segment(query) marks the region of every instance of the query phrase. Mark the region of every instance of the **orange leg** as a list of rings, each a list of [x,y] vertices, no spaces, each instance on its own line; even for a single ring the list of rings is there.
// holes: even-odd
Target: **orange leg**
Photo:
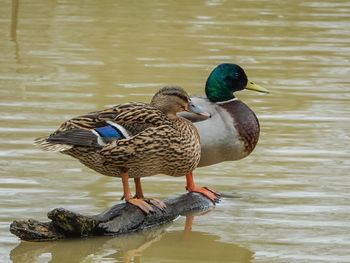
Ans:
[[[136,193],[135,197],[138,198],[144,199],[143,190],[142,192],[141,179],[139,178],[134,178]],[[160,200],[152,198],[153,199],[145,199],[148,202],[152,204],[162,210],[164,210],[166,207],[165,203]]]
[[[135,188],[136,193],[135,196],[137,198],[141,198],[143,199],[144,197],[142,188],[141,183],[141,179],[139,178],[134,178]]]
[[[190,172],[186,174],[186,189],[190,192],[196,192],[200,193],[205,196],[213,202],[214,204],[218,202],[220,197],[220,194],[206,187],[199,187],[195,186],[194,179],[193,181],[193,176],[192,172]]]
[[[122,179],[123,189],[125,201],[129,203],[138,207],[147,214],[152,211],[154,211],[154,209],[146,202],[143,199],[133,198],[130,190],[128,181],[129,177],[127,172],[124,172],[120,175],[122,175]]]

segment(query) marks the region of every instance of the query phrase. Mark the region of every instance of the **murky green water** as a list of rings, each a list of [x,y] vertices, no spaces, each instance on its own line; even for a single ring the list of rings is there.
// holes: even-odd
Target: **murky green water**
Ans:
[[[222,1],[218,0],[198,1],[42,1],[0,0],[0,124],[0,262],[243,262],[350,262],[350,105],[350,2],[345,0],[305,1]],[[29,218],[45,220],[46,212],[58,206],[91,214],[101,211],[117,202],[122,194],[120,179],[100,176],[67,156],[43,152],[32,145],[33,138],[50,133],[64,120],[80,114],[128,101],[148,101],[156,89],[168,83],[184,86],[191,94],[202,94],[206,78],[213,67],[221,62],[236,62],[244,67],[250,79],[268,88],[272,93],[268,96],[246,91],[237,95],[257,113],[263,130],[258,146],[251,156],[238,162],[229,162],[196,170],[197,183],[209,186],[232,197],[226,198],[210,213],[195,217],[192,233],[184,234],[184,218],[157,230],[121,238],[99,238],[43,243],[22,242],[9,233],[9,223],[16,219]],[[159,176],[144,179],[144,191],[153,197],[164,198],[182,193],[184,189],[185,179]]]

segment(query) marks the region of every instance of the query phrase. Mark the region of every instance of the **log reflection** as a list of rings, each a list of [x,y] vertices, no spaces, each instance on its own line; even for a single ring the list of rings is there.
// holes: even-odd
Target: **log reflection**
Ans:
[[[247,249],[235,244],[226,243],[220,240],[220,236],[206,232],[196,231],[192,231],[195,215],[187,215],[185,221],[184,230],[176,231],[168,230],[173,224],[164,225],[160,227],[130,235],[115,237],[100,237],[81,240],[69,240],[53,242],[45,242],[35,243],[22,241],[17,247],[12,250],[10,255],[12,262],[37,262],[39,259],[48,258],[50,262],[82,262],[85,260],[90,260],[96,262],[134,262],[141,263],[143,259],[148,262],[165,262],[168,260],[175,262],[250,262],[252,258],[253,253]]]

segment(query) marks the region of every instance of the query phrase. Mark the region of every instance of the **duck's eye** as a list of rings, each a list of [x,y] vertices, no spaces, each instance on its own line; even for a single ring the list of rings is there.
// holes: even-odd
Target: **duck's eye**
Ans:
[[[180,108],[185,111],[187,111],[187,109],[186,105],[179,103],[177,103],[179,107]]]

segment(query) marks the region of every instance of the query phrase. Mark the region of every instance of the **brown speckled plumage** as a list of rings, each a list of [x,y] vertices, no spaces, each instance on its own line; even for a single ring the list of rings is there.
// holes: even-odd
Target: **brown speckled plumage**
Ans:
[[[200,150],[199,137],[192,123],[184,119],[177,119],[172,121],[166,120],[164,125],[149,127],[131,138],[112,142],[100,150],[94,150],[82,147],[75,147],[63,153],[65,153],[74,157],[90,168],[104,175],[111,176],[120,177],[120,172],[123,168],[128,169],[129,177],[133,178],[149,176],[157,174],[165,174],[173,176],[184,176],[186,173],[195,169],[200,159]]]
[[[36,143],[44,149],[60,151],[65,154],[75,157],[82,163],[92,169],[102,174],[109,176],[120,177],[122,172],[127,171],[130,178],[135,178],[149,176],[157,174],[166,174],[172,176],[183,176],[187,173],[195,169],[200,159],[200,145],[198,132],[191,122],[183,118],[172,118],[168,116],[162,111],[148,104],[140,103],[126,103],[104,110],[73,118],[65,122],[51,135],[45,138],[39,138]],[[70,145],[63,144],[59,145],[49,142],[48,138],[70,129],[77,128],[89,130],[106,125],[106,120],[123,126],[130,136],[130,138],[118,140],[112,142],[101,148]],[[174,94],[163,94],[166,96],[174,96]],[[186,97],[182,98],[178,96],[181,99],[189,99],[186,93]],[[169,102],[169,107],[172,107],[171,102]]]

